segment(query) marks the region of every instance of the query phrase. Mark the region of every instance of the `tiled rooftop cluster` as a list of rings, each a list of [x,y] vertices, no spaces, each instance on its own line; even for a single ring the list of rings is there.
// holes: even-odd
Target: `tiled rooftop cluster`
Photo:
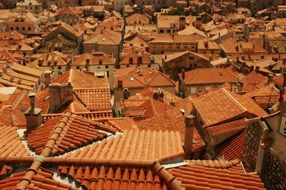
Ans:
[[[286,51],[286,2],[281,0],[208,1],[204,0],[183,1],[175,0],[134,1],[120,0],[107,1],[83,0],[53,0],[49,1],[31,0],[14,1],[2,0],[0,7],[0,189],[26,190],[31,189],[55,190],[80,189],[98,190],[105,189],[121,190],[134,189],[162,190],[225,189],[286,189],[284,181],[286,157],[285,147],[286,129],[285,125]]]

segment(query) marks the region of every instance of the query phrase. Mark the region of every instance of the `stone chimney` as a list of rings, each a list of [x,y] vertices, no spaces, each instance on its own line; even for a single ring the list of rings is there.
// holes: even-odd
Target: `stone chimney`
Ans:
[[[73,87],[71,83],[69,82],[65,84],[63,84],[53,83],[49,85],[49,96],[50,104],[49,113],[56,113],[64,106],[73,101]]]
[[[50,70],[46,70],[45,72],[44,70],[43,81],[44,85],[47,86],[50,84],[52,79],[51,78],[51,71]]]
[[[25,112],[26,124],[27,131],[30,131],[38,126],[42,123],[42,110],[38,108],[35,107],[35,93],[29,93],[29,96],[28,94],[30,101],[31,107]]]
[[[268,84],[272,84],[273,82],[274,74],[269,74],[268,77]]]
[[[195,116],[193,115],[186,115],[185,118],[185,130],[184,143],[185,157],[191,159],[192,157],[192,152],[193,136],[193,129],[195,125]]]

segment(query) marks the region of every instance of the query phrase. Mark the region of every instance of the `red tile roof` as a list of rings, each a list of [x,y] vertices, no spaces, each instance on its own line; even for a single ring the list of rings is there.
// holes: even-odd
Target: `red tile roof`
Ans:
[[[225,141],[229,141],[227,139],[233,136],[241,131],[246,128],[246,123],[245,119],[239,119],[241,120],[237,120],[230,122],[228,122],[223,124],[211,126],[206,128],[206,137],[210,138],[209,139],[209,144],[212,146],[214,146]]]
[[[110,111],[112,110],[111,105],[111,100],[110,89],[108,88],[81,88],[79,89],[74,89],[74,93],[85,107],[90,111]]]
[[[54,145],[51,151],[50,156],[59,155],[86,145],[91,143],[102,139],[108,135],[98,129],[102,129],[100,126],[91,121],[75,115],[66,114],[60,117],[56,117],[45,122],[44,125],[33,130],[27,134],[28,144],[36,153],[41,154],[44,149],[48,144],[49,139],[53,138],[53,134],[58,134],[57,138],[54,139],[55,141]],[[117,131],[112,129],[107,132],[113,132]],[[103,129],[108,129],[107,127]]]
[[[153,69],[146,67],[144,67],[140,69],[134,68],[129,68],[116,70],[115,75],[114,86],[116,89],[118,84],[118,80],[123,80],[123,87],[126,88],[135,88],[156,87],[167,87],[165,86],[171,87],[175,87],[175,83],[166,75],[160,72]]]
[[[268,79],[267,77],[260,74],[255,71],[253,71],[247,75],[242,81],[244,85],[243,87],[243,91],[250,92],[256,90],[265,86],[268,84]]]
[[[267,86],[260,88],[251,92],[246,93],[245,96],[251,97],[251,98],[255,100],[255,102],[262,106],[267,105],[265,106],[270,106],[278,102],[279,100],[280,95],[279,91],[275,86],[271,85],[267,85]]]
[[[225,160],[241,159],[243,152],[245,137],[245,130],[244,130],[240,132],[222,143],[215,147],[216,150],[217,156]]]
[[[57,83],[63,84],[66,83],[70,81],[74,88],[108,88],[109,86],[108,80],[106,79],[98,78],[89,74],[84,73],[76,70],[71,69],[62,75],[57,78],[52,82]]]
[[[237,160],[187,160],[187,164],[188,163],[191,165],[198,166],[202,166],[212,168],[229,169],[237,169],[238,172],[243,172],[243,169],[240,165],[239,167],[240,160],[236,159]]]
[[[26,176],[29,171],[20,172],[12,174],[11,176],[6,178],[2,180],[0,180],[0,189],[3,190],[13,190],[15,189],[20,190],[25,189],[34,190],[38,189],[45,190],[52,190],[50,189],[59,190],[75,190],[75,188],[57,181],[52,178],[53,173],[43,168],[36,171],[35,175],[31,175],[29,176],[31,179],[27,178],[28,176]],[[23,181],[26,180],[30,183],[26,186],[21,184],[21,181]]]
[[[75,56],[74,64],[77,65],[86,65],[86,61],[89,60],[89,65],[101,65],[99,64],[108,65],[112,65],[114,66],[116,60],[110,55],[106,54],[102,52],[95,52],[93,53],[84,53],[78,56]]]
[[[100,166],[75,166],[60,166],[58,169],[58,173],[64,176],[68,176],[72,178],[83,186],[87,189],[112,189],[116,190],[123,189],[128,189],[132,190],[141,189],[157,189],[159,190],[168,189],[167,184],[161,176],[153,170],[148,168],[146,169],[142,167],[131,168],[125,167],[111,167],[102,165]]]
[[[238,80],[237,76],[228,68],[200,68],[198,69],[193,70],[186,72],[185,73],[185,78],[184,80],[187,85],[210,84],[218,84],[216,83],[222,84],[227,82],[234,81]]]
[[[0,123],[3,125],[8,126],[13,126],[19,128],[26,128],[26,120],[24,114],[25,113],[18,110],[14,109],[10,107],[3,107],[0,111],[0,115],[1,115],[0,119]]]
[[[64,156],[64,158],[79,160],[83,159],[96,160],[126,160],[143,161],[147,160],[152,161],[159,160],[163,161],[167,160],[171,160],[184,157],[184,153],[179,133],[174,131],[161,131],[131,130],[129,131],[125,131],[121,134],[117,134],[109,138],[103,140],[99,142],[75,151]]]
[[[178,131],[180,134],[182,141],[183,142],[185,135],[185,130],[184,115],[183,117],[181,110],[185,107],[176,108],[175,107],[166,111],[167,112],[162,112],[157,116],[138,122],[137,123],[139,129],[152,130],[161,130],[165,131],[170,130]],[[194,128],[194,142],[193,147],[192,147],[194,152],[200,151],[205,145],[205,143],[201,137],[196,129]],[[187,109],[185,113],[188,113]]]
[[[243,171],[232,170],[232,168],[223,169],[219,169],[189,164],[188,165],[176,168],[173,168],[168,170],[178,181],[182,182],[182,186],[188,189],[202,189],[223,190],[227,190],[231,189],[235,190],[248,189],[254,189],[259,190],[257,189],[265,190],[264,185],[258,175],[252,174],[243,173]]]
[[[21,139],[20,138],[19,134],[17,133],[17,129],[16,127],[6,126],[0,126],[0,132],[1,130],[0,137],[1,141],[0,142],[0,158],[3,159],[8,157],[13,158],[17,158],[21,157],[25,158],[30,157],[30,155],[28,151],[24,146]]]
[[[223,88],[218,90],[214,91],[202,96],[193,99],[193,104],[203,121],[206,126],[214,125],[234,118],[246,116],[244,115],[248,114],[252,114],[256,116],[262,116],[268,114],[261,108],[252,100],[250,98],[229,92]]]
[[[3,164],[0,164],[0,180],[4,178],[10,174],[12,172],[13,168],[11,166]]]

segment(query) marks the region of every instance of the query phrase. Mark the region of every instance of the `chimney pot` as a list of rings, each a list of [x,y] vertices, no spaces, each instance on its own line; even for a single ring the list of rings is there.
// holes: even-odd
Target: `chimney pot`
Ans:
[[[185,116],[185,131],[184,144],[185,154],[187,158],[191,158],[192,156],[192,152],[193,136],[193,128],[195,125],[195,116],[193,115],[189,115]]]
[[[30,93],[28,94],[31,106],[31,110],[34,110],[35,108],[35,98],[36,94],[34,93]]]
[[[26,125],[27,131],[31,131],[32,130],[38,126],[42,123],[42,110],[38,108],[35,108],[35,102],[36,94],[34,93],[30,93],[28,94],[30,101],[31,106],[25,113]]]

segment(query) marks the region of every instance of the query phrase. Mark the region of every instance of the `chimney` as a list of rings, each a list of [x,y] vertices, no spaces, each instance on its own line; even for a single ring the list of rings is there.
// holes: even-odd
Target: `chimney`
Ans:
[[[256,66],[255,69],[256,72],[259,72],[260,68],[259,66]]]
[[[189,115],[185,116],[185,128],[184,145],[185,155],[187,159],[191,159],[192,157],[192,152],[193,136],[193,128],[195,125],[195,119],[194,115]]]
[[[85,67],[88,68],[89,68],[90,64],[90,58],[86,58]]]
[[[122,80],[118,80],[118,89],[122,89],[123,87],[123,81]]]
[[[69,82],[65,84],[63,84],[53,83],[49,85],[49,98],[50,102],[49,113],[56,113],[64,106],[73,101],[73,87],[71,83]]]
[[[129,98],[129,90],[126,88],[124,88],[123,93],[123,97],[125,100]]]
[[[209,46],[208,41],[204,41],[204,45],[205,49],[209,49]]]
[[[27,131],[31,131],[32,130],[38,126],[42,123],[42,110],[38,108],[35,107],[35,93],[29,93],[29,98],[31,107],[25,112],[26,124]]]
[[[184,81],[185,77],[185,71],[186,70],[182,69],[182,78]]]
[[[273,80],[274,75],[273,74],[269,74],[268,77],[268,84],[270,84],[274,81]]]
[[[38,66],[42,66],[44,61],[44,59],[43,58],[39,58],[38,61]]]
[[[50,84],[51,80],[51,71],[50,70],[46,70],[45,72],[44,70],[44,77],[43,81],[45,86],[48,86]]]

